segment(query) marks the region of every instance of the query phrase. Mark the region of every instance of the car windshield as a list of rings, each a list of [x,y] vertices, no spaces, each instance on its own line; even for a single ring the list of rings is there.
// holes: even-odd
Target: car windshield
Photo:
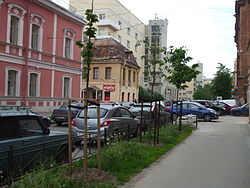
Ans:
[[[129,109],[131,110],[129,111],[133,112],[137,112],[141,111],[141,106],[135,106]],[[143,106],[143,111],[150,111],[150,106]]]
[[[97,108],[88,108],[88,119],[96,119],[97,117]],[[103,118],[106,114],[108,110],[106,109],[101,108],[100,111],[100,118]],[[84,110],[83,110],[79,113],[78,117],[80,118],[84,118],[85,117],[84,114]]]
[[[68,109],[68,103],[64,103],[58,108],[63,109]],[[71,103],[72,106],[83,106],[83,103]]]

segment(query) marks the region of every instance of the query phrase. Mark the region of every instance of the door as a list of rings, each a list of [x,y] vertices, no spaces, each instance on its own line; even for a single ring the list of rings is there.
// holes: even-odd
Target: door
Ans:
[[[188,113],[191,114],[195,115],[198,117],[196,118],[202,119],[203,118],[203,114],[201,108],[200,110],[201,107],[195,104],[188,104]]]
[[[134,118],[132,114],[128,110],[124,108],[120,108],[120,110],[122,118],[121,117],[123,129],[126,133],[132,134],[136,132],[135,131],[137,130],[137,122]]]

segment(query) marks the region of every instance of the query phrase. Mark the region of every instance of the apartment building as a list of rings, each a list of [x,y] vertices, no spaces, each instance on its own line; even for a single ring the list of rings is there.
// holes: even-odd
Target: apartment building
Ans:
[[[167,48],[167,38],[168,20],[166,19],[159,19],[157,18],[153,20],[149,20],[149,25],[146,25],[145,28],[146,35],[145,38],[147,40],[151,46],[155,46],[161,48]],[[169,100],[177,99],[176,98],[176,93],[177,91],[175,86],[171,84],[164,78],[157,77],[154,86],[154,92],[156,92],[160,94],[165,98]],[[165,57],[164,53],[159,52],[157,55],[161,61]],[[145,80],[143,81],[147,82],[148,87],[152,87],[150,81]],[[144,66],[146,70],[148,67],[148,62],[144,61],[145,65]],[[165,70],[163,70],[165,75],[168,75],[168,72]],[[146,50],[147,55],[150,55],[150,51]]]
[[[138,100],[139,84],[139,72],[140,68],[137,63],[132,51],[126,48],[122,45],[116,40],[112,38],[105,38],[101,39],[93,40],[95,48],[94,52],[95,52],[94,60],[91,64],[90,79],[90,98],[98,98],[103,101],[124,102]],[[83,87],[86,88],[86,82],[83,82]]]
[[[38,0],[34,1],[20,0],[0,0],[0,21],[1,25],[0,34],[0,105],[25,105],[32,106],[33,110],[48,111],[60,105],[70,97],[80,97],[82,85],[81,72],[82,65],[80,55],[80,49],[75,45],[75,41],[82,40],[82,34],[83,28],[86,23],[83,18],[68,11],[49,0]]]
[[[235,98],[238,105],[242,105],[249,101],[250,87],[250,18],[250,1],[248,0],[237,0],[235,4],[235,10],[236,14],[235,15],[236,19],[235,28],[235,41],[237,49],[237,57],[235,69],[234,73],[235,77],[235,93],[236,97]]]
[[[95,0],[93,5],[94,9],[94,13],[98,15],[99,21],[95,26],[97,29],[97,39],[108,38],[112,38],[120,43],[129,50],[132,51],[135,58],[137,62],[140,67],[139,78],[139,84],[144,87],[144,74],[143,76],[144,69],[144,62],[141,58],[145,53],[145,46],[143,42],[144,38],[145,29],[145,25],[132,13],[117,0]],[[84,1],[84,2],[77,0],[70,0],[70,4],[69,6],[70,10],[74,11],[79,14],[84,16],[86,9],[91,9],[91,1],[88,2]]]

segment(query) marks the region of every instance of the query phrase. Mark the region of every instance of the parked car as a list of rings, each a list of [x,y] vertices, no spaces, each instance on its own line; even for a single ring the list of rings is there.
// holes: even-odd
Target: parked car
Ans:
[[[3,114],[20,115],[36,115],[40,118],[42,122],[46,127],[50,127],[51,125],[51,120],[47,117],[43,115],[40,115],[35,112],[34,113],[31,109],[31,107],[27,106],[13,106],[11,105],[7,106],[3,105],[1,106],[0,107],[0,112],[1,114],[5,113]]]
[[[159,120],[161,124],[164,124],[170,121],[171,114],[170,113],[166,111],[164,106],[160,104],[160,107],[158,103],[157,105],[153,102],[152,104],[148,103],[143,103],[143,107],[142,104],[142,103],[135,104],[134,106],[130,108],[130,111],[134,114],[135,114],[138,119],[141,119],[141,114],[143,115],[143,124],[147,125],[152,124],[155,120],[155,114],[156,110],[160,113]],[[143,108],[143,113],[141,113],[142,108]]]
[[[139,119],[137,119],[135,115],[134,115],[126,108],[118,105],[114,106],[106,105],[101,105],[100,110],[101,135],[101,138],[104,139],[105,132],[105,128],[106,130],[107,136],[110,136],[116,133],[124,133],[128,136],[132,135],[136,137],[138,129],[140,123]],[[83,135],[84,131],[84,110],[80,110],[76,117],[72,120],[72,134],[75,139],[76,142],[78,140],[77,139]],[[97,135],[97,107],[93,106],[88,108],[88,134],[89,134],[91,138],[95,139]],[[79,141],[75,143],[79,144]]]
[[[225,108],[228,114],[230,114],[231,109],[235,106],[232,106],[224,102],[220,101],[213,101],[213,104],[216,106],[220,107]]]
[[[120,105],[126,107],[128,109],[129,109],[137,103],[134,102],[121,102]]]
[[[68,121],[68,103],[66,103],[62,104],[58,109],[53,110],[52,114],[51,119],[56,122],[57,125],[60,126],[64,123],[67,123]],[[76,115],[79,111],[79,109],[75,108],[71,108],[71,115],[72,113],[71,117],[72,119],[75,118]],[[79,106],[77,107],[82,106],[83,108],[83,103],[71,103],[72,106]]]
[[[52,132],[46,127],[44,125],[39,117],[35,115],[15,115],[0,113],[0,129],[1,127],[0,136],[0,171],[4,177],[6,176],[7,170],[12,170],[10,171],[18,170],[16,171],[23,170],[33,164],[37,161],[41,159],[42,156],[54,157],[58,161],[62,162],[67,160],[68,151],[67,144],[67,134],[60,132]]]
[[[223,115],[228,114],[228,111],[226,110],[227,109],[221,106],[216,106],[212,101],[204,100],[192,100],[190,101],[199,103],[208,108],[214,109],[218,114],[219,116]]]
[[[183,102],[182,109],[182,113],[183,117],[185,115],[191,114],[196,115],[198,119],[202,119],[205,121],[210,121],[213,119],[218,119],[219,117],[218,113],[214,110],[206,107],[198,103],[194,102]],[[172,110],[172,106],[168,106],[166,109],[171,113],[173,113],[174,118],[175,117],[178,115],[179,117],[181,113],[180,108],[180,104],[176,105],[174,105]]]
[[[237,116],[245,115],[249,116],[249,104],[247,103],[248,104],[244,104],[244,105],[240,107],[236,107],[231,109],[231,114]]]

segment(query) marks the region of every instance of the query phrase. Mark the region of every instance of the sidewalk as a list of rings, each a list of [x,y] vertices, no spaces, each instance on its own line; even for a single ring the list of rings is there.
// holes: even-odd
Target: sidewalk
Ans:
[[[222,116],[217,122],[200,122],[198,129],[188,138],[182,143],[155,163],[132,179],[129,183],[125,184],[122,188],[250,188],[250,129],[247,123],[247,118],[243,117]]]

